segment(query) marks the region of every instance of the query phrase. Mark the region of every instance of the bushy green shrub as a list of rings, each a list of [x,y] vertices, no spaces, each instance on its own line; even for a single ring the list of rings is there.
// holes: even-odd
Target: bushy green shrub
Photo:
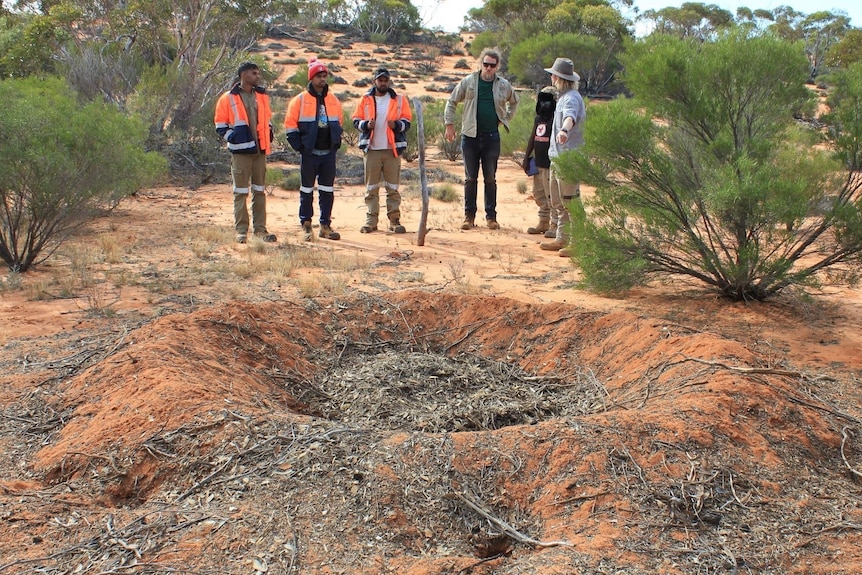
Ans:
[[[479,56],[485,48],[492,48],[497,46],[499,41],[499,35],[492,31],[483,31],[475,36],[469,47],[469,52],[474,58],[478,58]]]
[[[430,191],[430,197],[442,202],[449,203],[457,202],[462,198],[457,188],[452,183],[441,183],[433,186]]]
[[[588,92],[593,90],[591,84],[599,82],[591,78],[591,69],[596,62],[601,61],[608,49],[596,38],[579,34],[565,33],[553,34],[543,33],[522,40],[513,46],[508,61],[509,70],[523,83],[530,85],[544,85],[550,83],[550,74],[544,70],[550,67],[557,57],[568,57],[575,63],[575,69],[582,78],[582,85]],[[618,65],[604,71],[605,76],[617,71]]]
[[[4,114],[0,115],[0,133],[14,136],[0,139],[0,243],[0,258],[13,271],[23,272],[47,258],[74,229],[89,221],[103,210],[115,207],[124,197],[153,182],[165,169],[165,162],[159,154],[143,151],[148,129],[140,120],[123,115],[115,108],[102,102],[80,103],[77,97],[61,79],[29,79],[0,81],[0,101],[4,102]]]
[[[509,132],[502,128],[500,129],[501,138],[501,156],[511,156],[517,151],[522,151],[525,149],[534,125],[536,99],[535,95],[529,92],[521,92],[519,98],[519,104],[515,115],[509,123]]]
[[[564,153],[556,164],[564,178],[595,186],[595,196],[573,206],[574,258],[581,268],[587,285],[603,291],[621,291],[655,277],[679,274],[703,282],[735,300],[762,300],[791,285],[811,284],[822,269],[851,261],[858,264],[862,250],[862,181],[838,163],[814,146],[816,134],[799,126],[793,116],[811,113],[812,97],[803,85],[810,67],[800,47],[769,36],[754,36],[743,30],[732,30],[707,43],[658,35],[631,46],[626,55],[626,82],[637,98],[591,107],[586,123],[586,143],[582,149]],[[845,128],[858,129],[862,116],[856,115]]]

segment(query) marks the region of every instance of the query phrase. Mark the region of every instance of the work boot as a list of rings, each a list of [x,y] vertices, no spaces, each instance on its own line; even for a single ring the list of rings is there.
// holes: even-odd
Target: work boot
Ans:
[[[533,235],[542,234],[546,232],[550,229],[550,225],[549,220],[539,220],[538,224],[534,227],[530,227],[527,229],[527,233]]]
[[[498,222],[494,219],[488,219],[486,220],[487,226],[488,228],[492,230],[496,230],[500,229],[500,226]]]
[[[558,251],[558,252],[566,246],[566,242],[561,239],[554,239],[553,241],[547,242],[543,242],[539,245],[541,249],[547,251]]]
[[[242,244],[248,243],[247,242],[247,235],[245,234],[237,234],[236,238],[236,242]]]
[[[559,250],[559,256],[562,257],[572,258],[574,255],[574,250],[572,245],[568,244],[567,246]]]
[[[461,230],[469,230],[475,227],[475,216],[469,216],[468,214],[465,218],[461,226]]]
[[[268,243],[273,243],[277,242],[277,236],[274,234],[266,232],[261,233],[255,233],[254,235],[260,238],[263,242]]]
[[[555,223],[551,222],[550,221],[548,229],[544,232],[544,237],[549,239],[553,239],[556,238],[556,234],[557,226]]]
[[[400,224],[400,220],[391,220],[389,226],[390,231],[396,234],[402,234],[406,233],[406,228]]]
[[[321,224],[319,233],[319,237],[326,239],[335,240],[340,240],[340,234],[332,229],[329,225]]]
[[[367,223],[360,228],[360,232],[364,234],[370,233],[376,231],[378,229],[376,225],[370,224]]]
[[[302,223],[302,226],[304,234],[303,239],[308,242],[312,241],[313,235],[312,229],[312,225],[311,221],[306,221]]]

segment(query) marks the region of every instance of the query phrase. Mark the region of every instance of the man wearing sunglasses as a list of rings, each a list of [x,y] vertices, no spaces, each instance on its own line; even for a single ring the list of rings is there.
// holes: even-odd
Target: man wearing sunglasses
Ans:
[[[500,151],[499,125],[509,131],[508,123],[514,117],[519,99],[510,82],[498,75],[501,58],[498,49],[485,48],[479,59],[481,69],[465,77],[453,90],[444,110],[445,136],[450,143],[455,140],[455,113],[458,103],[464,102],[461,125],[461,144],[465,173],[464,193],[465,197],[465,217],[461,229],[468,230],[474,227],[477,210],[478,180],[479,167],[481,163],[484,182],[484,206],[488,229],[499,229],[496,210],[496,172]]]

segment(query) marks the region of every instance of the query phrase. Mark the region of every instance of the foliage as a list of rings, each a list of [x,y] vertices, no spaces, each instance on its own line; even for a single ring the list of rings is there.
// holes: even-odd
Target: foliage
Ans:
[[[53,56],[59,48],[72,38],[71,30],[80,17],[80,12],[72,5],[61,3],[54,6],[45,14],[22,14],[15,17],[0,17],[0,74],[4,77],[24,77],[35,74],[55,72]]]
[[[858,61],[835,75],[835,87],[829,97],[829,105],[832,111],[821,118],[829,125],[828,135],[838,158],[849,170],[862,170],[862,61]]]
[[[131,53],[116,43],[99,45],[94,42],[81,42],[60,47],[54,57],[58,73],[65,77],[70,86],[82,97],[88,100],[100,98],[123,107],[137,86],[145,64],[140,55]]]
[[[862,61],[862,29],[854,29],[849,30],[839,41],[831,45],[826,54],[825,65],[834,68],[845,68],[855,63]]]
[[[461,154],[461,139],[458,135],[460,131],[462,106],[456,107],[455,122],[456,139],[452,142],[448,142],[445,137],[445,126],[443,118],[446,101],[437,99],[424,104],[423,108],[425,141],[427,146],[436,145],[445,158],[453,162],[459,161]],[[408,144],[416,140],[416,117],[408,134]],[[409,145],[407,153],[411,151]]]
[[[143,152],[147,129],[141,122],[125,116],[109,105],[98,102],[81,104],[74,93],[59,79],[29,79],[0,81],[0,97],[7,109],[0,119],[0,131],[16,137],[0,139],[0,163],[5,167],[0,174],[0,257],[11,270],[23,272],[47,258],[74,229],[96,216],[102,209],[114,207],[121,199],[153,181],[164,168],[163,160],[156,154]]]
[[[621,67],[614,53],[608,50],[608,46],[596,37],[570,33],[559,33],[555,34],[543,33],[518,42],[512,49],[509,61],[509,68],[522,82],[536,86],[548,84],[550,80],[549,74],[544,70],[552,65],[556,57],[568,57],[575,62],[576,70],[581,77],[584,93],[606,92]]]
[[[512,156],[515,151],[524,150],[533,129],[535,117],[535,96],[531,94],[526,94],[521,93],[519,104],[515,115],[509,123],[509,132],[501,127],[500,133],[501,137],[501,156]]]
[[[493,32],[485,31],[476,35],[470,44],[469,52],[474,58],[478,58],[479,56],[485,48],[492,48],[497,47],[499,40],[499,36]]]
[[[685,2],[679,7],[669,7],[658,10],[647,10],[638,17],[638,22],[650,24],[654,34],[669,34],[684,38],[714,39],[720,32],[736,25],[742,25],[750,29],[764,30],[777,37],[792,42],[800,41],[810,63],[809,80],[813,80],[826,71],[827,60],[831,49],[851,30],[849,19],[845,14],[819,11],[807,15],[783,4],[772,10],[752,10],[744,7],[737,10],[736,16],[714,4],[705,4],[694,2]]]
[[[606,92],[620,67],[617,58],[625,40],[629,37],[628,22],[613,5],[605,0],[567,0],[557,3],[540,0],[517,2],[513,0],[490,0],[480,9],[475,9],[470,12],[473,23],[481,22],[482,32],[475,37],[470,47],[471,55],[478,56],[485,47],[499,46],[503,52],[507,72],[512,74],[521,82],[534,85],[547,84],[547,74],[543,69],[550,66],[556,57],[569,57],[574,61],[583,80],[585,93]]]
[[[430,197],[445,203],[450,203],[460,201],[461,197],[459,190],[452,184],[447,182],[438,184],[432,187],[430,191]]]
[[[810,65],[809,79],[813,80],[824,71],[824,64],[830,49],[840,41],[850,28],[849,19],[845,16],[836,15],[826,11],[818,11],[804,18],[800,25],[805,47],[805,52],[809,59]]]
[[[595,198],[586,201],[585,209],[575,206],[573,233],[576,259],[589,286],[605,291],[620,291],[659,275],[681,274],[705,283],[734,299],[764,299],[791,285],[812,282],[820,269],[858,259],[862,246],[862,214],[859,203],[860,178],[837,178],[839,166],[811,144],[814,134],[796,124],[793,117],[811,106],[811,96],[802,84],[808,73],[808,63],[799,47],[767,35],[750,35],[740,28],[720,35],[712,44],[658,35],[632,45],[625,58],[626,81],[637,99],[591,107],[586,126],[586,144],[581,150],[564,153],[557,163],[564,178],[596,186]]]
[[[366,39],[377,37],[379,42],[403,42],[409,40],[421,27],[421,20],[418,9],[408,0],[370,0],[362,2],[353,25],[360,30]]]
[[[702,40],[711,39],[720,31],[734,24],[734,18],[732,13],[714,4],[707,5],[695,2],[685,2],[679,7],[667,7],[657,10],[647,10],[640,15],[638,20],[642,22],[651,22],[654,33],[673,35],[682,38],[697,38]]]

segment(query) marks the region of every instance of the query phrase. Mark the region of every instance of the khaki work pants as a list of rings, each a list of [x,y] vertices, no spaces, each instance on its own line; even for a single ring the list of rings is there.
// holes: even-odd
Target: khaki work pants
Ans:
[[[265,190],[266,168],[266,154],[232,154],[231,169],[233,181],[235,231],[240,235],[248,233],[250,225],[249,214],[247,206],[247,198],[251,191],[251,206],[253,229],[254,234],[266,234],[266,197]]]
[[[380,210],[379,189],[383,185],[386,195],[386,213],[390,222],[399,221],[401,216],[400,211],[401,196],[399,191],[401,158],[393,154],[392,150],[369,150],[365,156],[365,178],[366,186],[365,203],[367,208],[366,225],[376,227],[378,223]]]

